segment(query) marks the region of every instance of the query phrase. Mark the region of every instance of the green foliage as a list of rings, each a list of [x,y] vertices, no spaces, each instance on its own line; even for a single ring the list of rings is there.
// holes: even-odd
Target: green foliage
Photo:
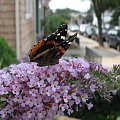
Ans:
[[[113,25],[116,25],[114,26],[118,25],[119,18],[120,14],[120,7],[117,7],[114,11],[113,16],[112,14],[112,19],[110,23]]]
[[[114,85],[117,91],[116,95],[113,95],[113,98],[109,101],[105,99],[100,96],[99,97],[99,93],[95,93],[94,98],[95,99],[91,99],[91,100],[94,105],[94,107],[90,110],[88,110],[86,106],[85,106],[78,111],[77,111],[70,116],[74,117],[79,118],[82,120],[117,120],[117,119],[120,115],[120,64],[118,65],[113,66],[113,68],[109,73],[108,75],[106,74],[99,73],[101,74],[95,73],[93,70],[93,74],[98,77],[102,80],[107,79],[108,81],[107,80],[108,84],[108,87],[112,82],[111,83],[112,79],[114,81]]]
[[[95,11],[96,15],[97,16],[101,14],[106,10],[110,9],[113,5],[113,2],[110,0],[91,0]]]
[[[115,65],[113,66],[113,70],[111,71],[111,75],[116,79],[115,82],[115,89],[118,91],[120,91],[120,63],[119,65]]]
[[[56,115],[54,118],[54,120],[58,120],[58,116]]]
[[[55,14],[60,16],[66,19],[67,20],[69,20],[71,16],[71,13],[75,12],[73,13],[78,13],[78,11],[72,10],[68,8],[64,9],[57,9],[55,13]]]
[[[115,26],[118,25],[118,19],[120,15],[120,0],[111,0],[112,5],[111,9],[114,11],[112,17],[112,21],[111,19],[110,24],[115,25]]]
[[[15,53],[12,49],[4,39],[5,38],[0,37],[0,69],[4,67],[6,67],[10,65],[10,64],[17,63],[17,61]]]
[[[115,8],[119,1],[120,4],[119,0],[113,0],[115,1],[111,0],[91,0],[95,8],[99,7],[98,8],[97,10],[99,10],[95,12],[100,12],[103,13],[107,10],[110,9],[111,10]],[[98,14],[99,13],[97,13],[97,14]]]
[[[78,54],[72,54],[71,52],[70,56],[73,57],[75,57],[76,58],[81,56]]]
[[[110,0],[112,1],[107,0],[112,4],[111,9],[117,9],[115,8],[120,6],[120,0]]]
[[[94,106],[91,110],[89,110],[85,107],[80,110],[72,115],[73,116],[77,118],[80,118],[82,120],[117,120],[117,118],[120,114],[120,103],[119,105],[120,97],[120,92],[118,92],[113,98],[111,101],[112,102],[109,102],[106,100],[102,98],[98,95],[96,93],[96,99],[93,100]]]
[[[45,33],[48,34],[49,34],[55,31],[61,24],[65,23],[65,18],[62,17],[57,15],[53,15],[51,16],[50,16],[46,19],[45,24]]]
[[[46,17],[46,21],[45,19],[44,23],[45,31],[44,29],[45,33],[45,34],[49,34],[55,31],[60,25],[69,21],[71,16],[72,11],[73,12],[78,12],[73,10],[66,8],[68,9],[57,9],[54,14],[53,12],[50,16]]]

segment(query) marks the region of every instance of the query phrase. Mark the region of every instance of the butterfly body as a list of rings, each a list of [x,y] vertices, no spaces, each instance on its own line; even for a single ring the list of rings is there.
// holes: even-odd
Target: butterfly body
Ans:
[[[48,66],[52,65],[57,64],[59,63],[59,59],[62,57],[65,52],[69,47],[70,45],[74,40],[77,34],[74,34],[74,35],[67,38],[66,39],[67,35],[67,26],[68,25],[64,24],[62,25],[53,33],[47,37],[47,38],[40,41],[31,49],[29,54],[30,62],[37,62],[38,64],[38,66]]]

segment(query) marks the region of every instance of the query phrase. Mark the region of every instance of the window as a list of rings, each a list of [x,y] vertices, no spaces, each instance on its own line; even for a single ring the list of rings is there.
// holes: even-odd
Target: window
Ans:
[[[30,19],[32,16],[32,0],[26,0],[26,19]]]

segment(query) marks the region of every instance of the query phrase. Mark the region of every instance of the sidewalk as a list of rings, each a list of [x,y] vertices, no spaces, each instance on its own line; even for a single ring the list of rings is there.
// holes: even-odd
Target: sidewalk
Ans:
[[[65,54],[64,56],[66,57],[70,56],[74,54],[80,56],[80,57],[84,57],[85,55],[85,48],[88,47],[92,47],[90,48],[99,46],[99,44],[97,42],[83,36],[79,36],[80,38],[80,46],[78,47],[75,46],[74,49],[68,49]]]
[[[102,47],[100,48],[98,43],[97,42],[93,40],[80,35],[79,38],[80,36],[80,48],[75,47],[74,49],[68,49],[65,54],[64,56],[66,57],[74,55],[74,54],[79,57],[84,57],[82,58],[86,57],[86,48],[87,46],[90,50],[91,48],[91,51],[95,51],[93,52],[99,56],[101,56],[101,63],[98,64],[102,64],[102,65],[110,68],[114,65],[112,64],[120,64],[120,52],[119,52],[116,50],[112,48],[108,48],[106,44],[106,47],[102,48]],[[89,58],[90,56],[93,57],[95,57],[90,55],[92,54],[89,54]]]
[[[100,45],[95,41],[93,40],[80,35],[80,48],[81,50],[80,51],[81,57],[85,57],[85,51],[86,53],[85,48],[88,47],[90,48],[97,47]]]

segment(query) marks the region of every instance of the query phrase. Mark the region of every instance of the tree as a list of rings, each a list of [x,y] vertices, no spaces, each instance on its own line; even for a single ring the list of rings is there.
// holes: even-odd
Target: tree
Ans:
[[[65,9],[57,9],[55,13],[55,14],[60,16],[68,20],[70,20],[71,16],[71,13],[78,13],[80,12],[67,8]]]
[[[112,17],[112,21],[111,19],[110,23],[115,26],[119,25],[119,21],[120,11],[120,7],[116,7],[116,8],[113,13]]]
[[[103,46],[103,42],[102,37],[103,39],[102,34],[102,15],[105,11],[109,9],[113,10],[117,9],[115,8],[120,6],[120,0],[91,0],[94,8],[95,13],[97,18],[99,31],[99,43],[102,47]],[[117,16],[117,20],[118,20],[118,16],[115,15],[115,20]],[[117,15],[119,14],[118,12]]]
[[[52,13],[51,11],[51,15],[47,17],[45,21],[44,22],[45,30],[45,34],[49,34],[55,31],[61,24],[66,23],[70,20],[71,16],[71,13],[74,12],[78,13],[79,12],[71,9],[65,8],[67,9],[58,9],[54,12],[56,13]]]
[[[112,17],[112,19],[110,23],[114,25],[118,25],[119,21],[120,11],[120,0],[114,0],[113,7],[114,11]]]
[[[94,9],[97,19],[98,23],[99,35],[99,45],[102,46],[103,46],[103,40],[102,37],[103,39],[102,34],[102,13],[104,13],[104,11],[112,7],[113,5],[114,7],[113,1],[109,0],[91,0],[93,5]]]
[[[61,24],[65,23],[65,19],[62,17],[54,14],[48,17],[47,18],[45,22],[45,34],[47,35],[55,31]]]

